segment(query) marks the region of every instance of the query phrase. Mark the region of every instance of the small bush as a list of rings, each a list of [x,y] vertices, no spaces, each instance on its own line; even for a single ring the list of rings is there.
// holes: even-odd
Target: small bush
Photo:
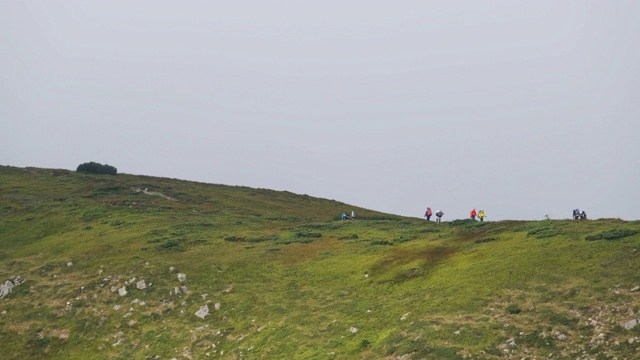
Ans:
[[[163,244],[156,246],[160,250],[164,250],[181,251],[183,250],[182,246],[179,240],[171,239],[170,240],[166,240]]]
[[[106,164],[105,165],[98,163],[94,162],[85,163],[81,164],[77,167],[77,172],[81,172],[97,174],[105,174],[116,175],[118,170],[114,167]]]
[[[350,235],[338,237],[339,240],[357,240],[359,238],[357,234],[352,234]]]
[[[495,237],[489,237],[480,239],[474,241],[474,243],[478,244],[485,243],[493,241],[497,240],[496,239]]]
[[[539,239],[553,237],[560,235],[561,235],[561,231],[557,229],[553,228],[538,228],[540,229],[535,229],[528,232],[526,236],[531,236],[535,237]]]
[[[308,233],[298,232],[296,235],[296,237],[305,238],[317,238],[322,237],[322,234],[320,233]]]
[[[247,241],[247,239],[243,237],[231,236],[227,237],[225,237],[224,240],[230,242],[242,242]]]
[[[386,240],[374,240],[369,243],[372,245],[392,245],[394,244],[390,241]]]
[[[521,309],[518,305],[515,304],[511,304],[507,306],[506,310],[511,314],[517,314],[521,313],[522,310]]]
[[[586,240],[590,241],[597,240],[615,240],[627,237],[632,236],[638,233],[638,230],[624,229],[609,229],[611,230],[606,230],[594,235],[586,236]]]

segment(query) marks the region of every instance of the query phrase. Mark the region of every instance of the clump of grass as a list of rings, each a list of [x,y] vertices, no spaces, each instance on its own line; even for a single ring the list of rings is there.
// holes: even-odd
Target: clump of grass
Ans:
[[[248,240],[244,237],[236,236],[227,236],[229,237],[225,237],[224,240],[230,242],[245,242]]]
[[[337,238],[340,240],[357,240],[359,238],[357,234],[349,234],[351,235],[341,236]]]
[[[157,249],[162,250],[181,251],[185,250],[184,249],[180,241],[175,239],[170,239],[168,240],[167,240],[163,243],[157,246]]]
[[[497,240],[497,238],[493,237],[489,237],[480,239],[474,241],[474,243],[478,244],[490,242]]]
[[[296,237],[303,238],[318,238],[322,237],[322,234],[320,233],[310,233],[312,232],[306,233],[302,232],[298,232],[297,234],[296,232]]]
[[[370,242],[370,245],[393,245],[393,242],[386,240],[374,240]]]
[[[511,314],[519,314],[523,311],[522,310],[517,304],[509,304],[506,308],[507,312],[508,312]]]
[[[527,233],[527,236],[532,236],[539,239],[546,238],[554,237],[560,235],[561,233],[558,229],[554,228],[548,228],[544,227],[546,228],[542,228],[531,230]]]
[[[594,235],[587,236],[585,239],[589,241],[600,240],[616,240],[635,235],[639,233],[637,230],[626,229],[622,229],[618,228],[619,229],[611,229],[603,231]]]

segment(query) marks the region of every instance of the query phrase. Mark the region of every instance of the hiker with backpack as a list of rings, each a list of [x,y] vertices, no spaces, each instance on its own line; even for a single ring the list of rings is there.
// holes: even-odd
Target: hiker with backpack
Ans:
[[[436,220],[437,223],[440,223],[441,221],[441,219],[444,214],[445,213],[441,211],[443,210],[438,210],[435,215],[436,215],[437,219]]]
[[[477,209],[473,208],[470,213],[470,218],[474,220],[475,220],[476,214],[477,216],[476,210]]]
[[[424,216],[426,217],[427,221],[430,221],[430,217],[432,216],[432,211],[430,207],[427,207],[426,212]]]
[[[485,214],[484,210],[480,210],[478,213],[478,218],[479,218],[482,223],[485,216]]]

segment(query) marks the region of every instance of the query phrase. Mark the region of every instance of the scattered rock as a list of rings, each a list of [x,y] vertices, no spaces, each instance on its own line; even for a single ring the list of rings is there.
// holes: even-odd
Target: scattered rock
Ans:
[[[201,294],[201,296],[204,300],[205,299],[209,296],[208,295],[207,293],[203,293],[205,294]]]
[[[209,315],[209,309],[207,305],[204,305],[194,314],[202,319]]]
[[[183,291],[186,295],[187,294],[189,293],[189,289],[185,286],[184,285],[181,287],[182,293]]]
[[[8,279],[4,284],[0,285],[0,298],[2,298],[9,294],[12,290],[15,285],[10,281]]]
[[[218,309],[219,311],[221,307],[221,304],[219,303],[215,303],[214,308],[217,312]]]
[[[180,282],[184,282],[186,279],[186,274],[182,273],[179,273],[178,275],[178,279]]]
[[[354,327],[351,327],[349,331],[354,334],[357,333],[358,329]]]
[[[175,270],[176,268],[172,266],[169,268],[170,272],[176,271]]]
[[[117,311],[121,309],[121,306],[119,305],[114,305],[113,310]]]
[[[562,334],[557,335],[557,339],[561,341],[563,341],[567,339],[567,336],[566,335],[561,333]]]
[[[636,286],[634,287],[629,291],[634,292],[640,290],[640,286]]]
[[[118,289],[118,292],[120,296],[125,296],[127,293],[126,287],[124,286],[122,286],[122,287]]]
[[[136,283],[137,290],[138,289],[145,289],[147,286],[145,280],[141,280]]]
[[[66,265],[69,267],[73,266],[73,262],[68,262]]]
[[[637,319],[634,319],[624,322],[623,326],[626,330],[630,330],[637,326],[638,325],[638,321]]]

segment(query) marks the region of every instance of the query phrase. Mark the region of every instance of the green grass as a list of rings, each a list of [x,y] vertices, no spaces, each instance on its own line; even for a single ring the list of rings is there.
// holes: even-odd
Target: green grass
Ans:
[[[466,219],[438,224],[386,214],[335,201],[284,192],[121,174],[115,176],[82,174],[71,171],[0,166],[0,283],[18,274],[26,280],[0,301],[0,342],[8,359],[147,359],[154,358],[359,359],[397,358],[424,359],[473,359],[534,358],[578,358],[586,351],[594,358],[633,358],[637,350],[627,340],[640,336],[640,327],[627,330],[622,325],[640,311],[640,291],[630,291],[640,283],[639,269],[640,223],[612,219],[581,221],[568,220],[476,222]],[[341,212],[358,211],[359,220],[340,221]],[[212,313],[203,320],[194,315],[205,303]],[[176,200],[140,192],[136,188],[166,195]],[[140,279],[150,285],[145,289],[135,288]],[[125,285],[128,293],[121,297],[116,290]],[[187,274],[184,284],[178,280],[177,273]]]

